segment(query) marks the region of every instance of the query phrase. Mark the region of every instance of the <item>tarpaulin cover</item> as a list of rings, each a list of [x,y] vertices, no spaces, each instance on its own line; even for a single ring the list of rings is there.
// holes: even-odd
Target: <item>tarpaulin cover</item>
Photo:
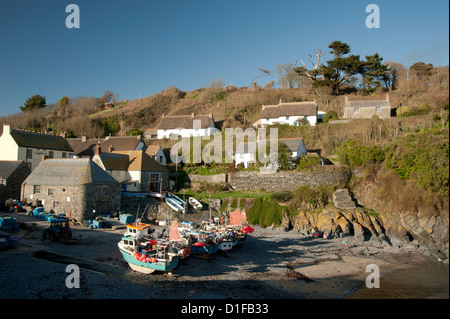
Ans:
[[[239,209],[230,213],[230,225],[244,225],[247,221],[246,214],[245,210],[241,210]]]

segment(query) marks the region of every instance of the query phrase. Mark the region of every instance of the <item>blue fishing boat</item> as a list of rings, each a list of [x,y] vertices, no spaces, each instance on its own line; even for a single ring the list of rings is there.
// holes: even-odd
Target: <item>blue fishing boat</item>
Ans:
[[[118,244],[118,247],[124,259],[129,265],[131,269],[145,274],[149,274],[158,271],[166,272],[170,271],[178,265],[179,255],[178,251],[169,241],[155,241],[144,234],[148,232],[150,225],[138,222],[131,224],[127,225],[127,231]]]
[[[217,237],[207,232],[200,231],[198,232],[190,232],[189,235],[191,242],[191,254],[194,255],[205,258],[213,258],[217,252],[219,248],[219,243]]]

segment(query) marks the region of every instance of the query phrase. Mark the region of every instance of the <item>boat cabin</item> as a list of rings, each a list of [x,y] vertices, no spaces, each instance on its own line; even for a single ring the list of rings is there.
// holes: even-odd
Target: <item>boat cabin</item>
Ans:
[[[127,229],[125,233],[125,236],[132,236],[137,238],[141,238],[150,234],[151,232],[151,228],[150,230],[151,225],[143,223],[142,223],[138,221],[126,225]]]

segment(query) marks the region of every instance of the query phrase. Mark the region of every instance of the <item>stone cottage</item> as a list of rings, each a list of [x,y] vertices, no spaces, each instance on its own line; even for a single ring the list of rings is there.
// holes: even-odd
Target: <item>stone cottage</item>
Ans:
[[[96,214],[105,214],[111,211],[117,211],[120,207],[121,199],[120,184],[91,160],[87,159],[49,159],[42,161],[22,184],[22,200],[38,204],[42,204],[47,212],[52,210],[56,213],[63,213],[67,214],[71,211],[73,217],[79,220],[91,219]]]
[[[382,119],[389,118],[391,117],[391,107],[389,99],[389,94],[386,94],[386,98],[383,100],[375,100],[353,101],[349,101],[348,96],[345,97],[344,117],[345,119],[368,118],[372,118],[373,116],[377,116]]]

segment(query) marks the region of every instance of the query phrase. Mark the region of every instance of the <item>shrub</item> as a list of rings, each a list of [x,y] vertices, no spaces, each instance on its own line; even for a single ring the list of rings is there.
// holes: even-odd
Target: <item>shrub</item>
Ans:
[[[360,141],[352,140],[344,143],[342,146],[338,148],[337,152],[339,156],[339,160],[341,164],[346,165],[352,167],[364,165],[370,163],[379,162],[383,162],[385,158],[384,150],[375,145],[371,146],[362,145]]]
[[[272,193],[270,196],[271,199],[277,202],[287,202],[293,198],[293,195],[291,191],[287,190],[285,191],[281,191]]]
[[[336,112],[332,110],[329,111],[323,116],[322,121],[323,123],[327,123],[331,120],[337,120],[338,118],[338,116]]]

